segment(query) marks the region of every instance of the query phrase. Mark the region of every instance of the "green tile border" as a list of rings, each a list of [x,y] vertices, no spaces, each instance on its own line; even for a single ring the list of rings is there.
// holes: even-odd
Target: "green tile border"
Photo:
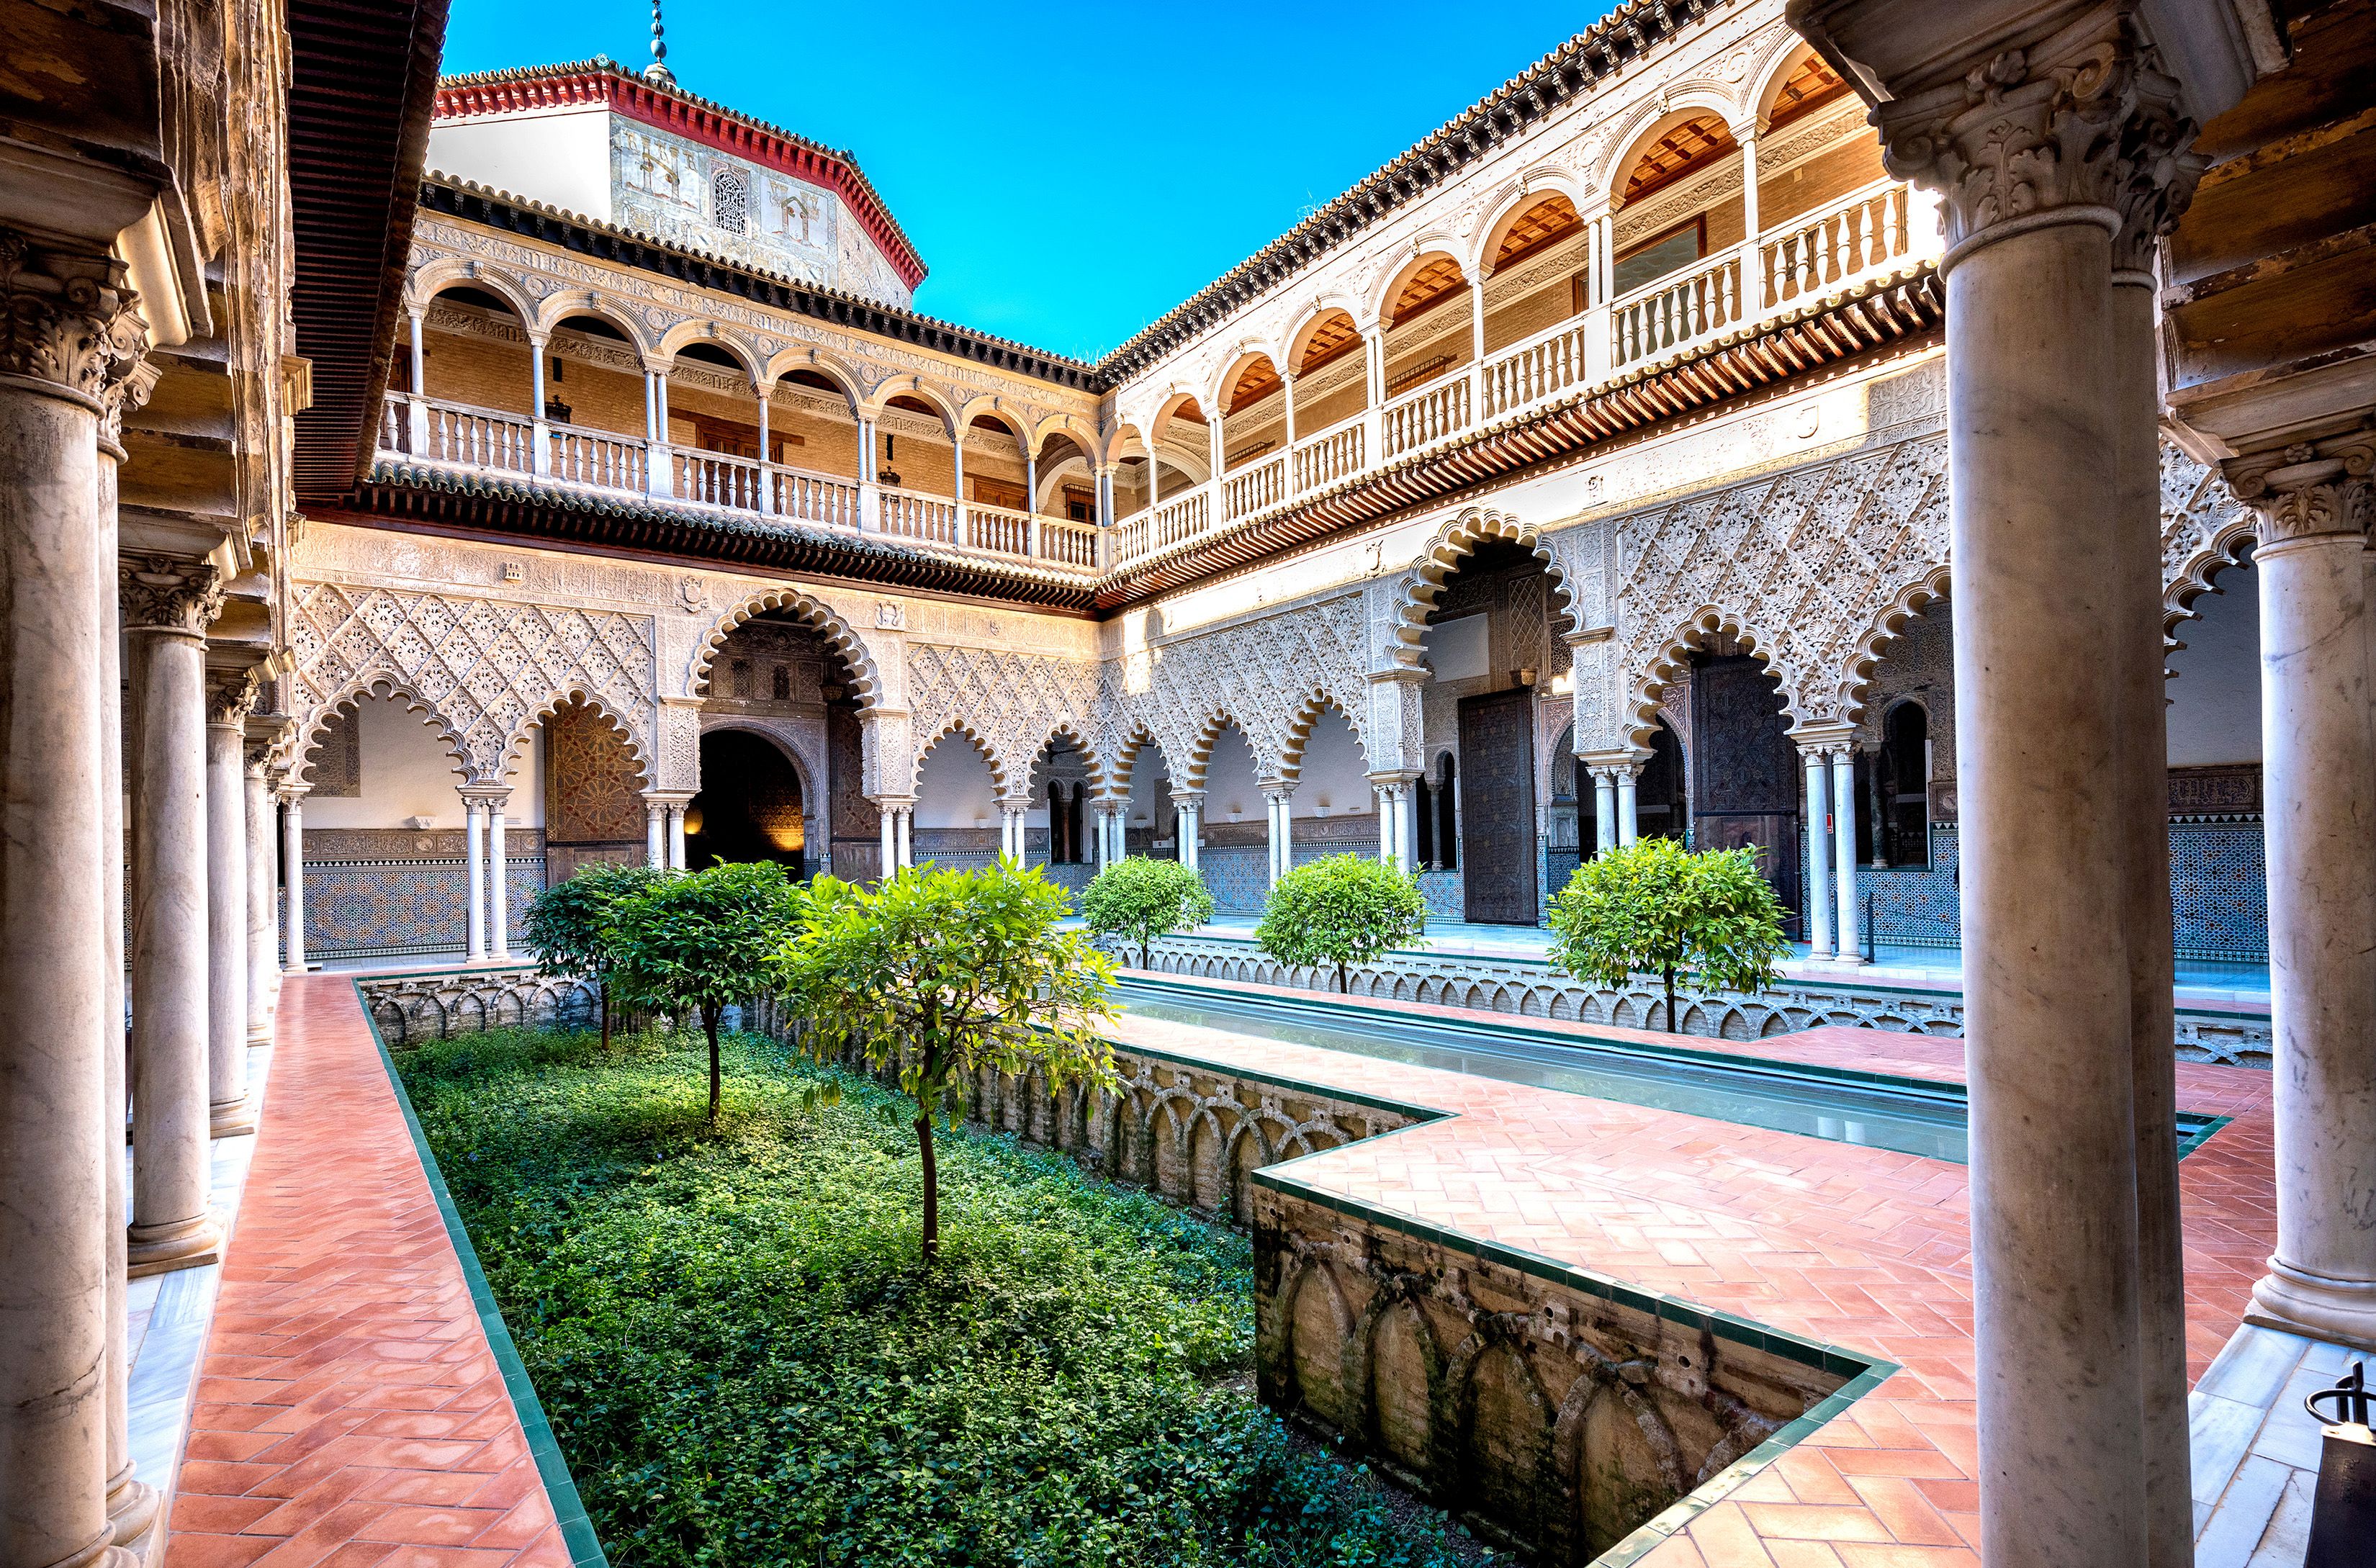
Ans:
[[[608,1568],[607,1555],[593,1528],[558,1443],[492,1292],[467,1230],[453,1202],[386,1042],[371,1015],[359,977],[350,982],[465,1278],[475,1308],[567,1547],[573,1568]]]

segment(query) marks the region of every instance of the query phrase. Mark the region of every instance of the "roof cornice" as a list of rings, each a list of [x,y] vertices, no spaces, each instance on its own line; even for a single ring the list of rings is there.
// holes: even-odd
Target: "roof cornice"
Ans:
[[[912,291],[930,270],[850,152],[830,148],[672,86],[652,82],[606,59],[441,77],[435,98],[435,118],[443,121],[599,103],[632,118],[835,191]]]
[[[1124,383],[1168,353],[1396,211],[1414,202],[1702,19],[1732,5],[1734,0],[1628,0],[1382,168],[1366,177],[1099,361],[1096,368],[1113,385]]]

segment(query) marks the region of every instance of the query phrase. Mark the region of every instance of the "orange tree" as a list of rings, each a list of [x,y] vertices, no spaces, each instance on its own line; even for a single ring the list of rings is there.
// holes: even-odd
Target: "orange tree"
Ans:
[[[1748,849],[1691,852],[1668,838],[1645,838],[1607,850],[1582,865],[1551,901],[1549,922],[1554,936],[1549,956],[1563,971],[1592,983],[1622,988],[1634,973],[1658,974],[1664,981],[1667,1031],[1678,1033],[1675,990],[1678,973],[1711,989],[1756,992],[1773,981],[1778,958],[1788,950],[1779,902],[1756,864],[1756,851]]]

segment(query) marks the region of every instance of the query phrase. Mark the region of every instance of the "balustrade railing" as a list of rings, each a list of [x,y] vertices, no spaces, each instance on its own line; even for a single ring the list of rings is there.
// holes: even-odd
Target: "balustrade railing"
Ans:
[[[1352,476],[1364,467],[1363,440],[1364,415],[1359,415],[1298,443],[1292,453],[1294,491],[1301,494]]]
[[[754,512],[762,510],[766,474],[761,463],[707,451],[680,449],[671,456],[677,499]]]
[[[859,488],[854,481],[779,467],[771,467],[770,475],[774,487],[774,512],[785,517],[854,529],[862,528]]]
[[[497,411],[424,400],[426,448],[412,455],[435,462],[509,472],[534,472],[534,425],[531,420]]]
[[[557,481],[593,487],[640,493],[646,489],[648,459],[644,440],[563,425],[550,427],[550,476]]]
[[[1764,308],[1776,309],[1821,291],[1857,281],[1860,275],[1878,272],[1916,254],[1910,187],[1890,181],[1855,192],[1811,214],[1768,231],[1758,248]]]
[[[971,502],[966,508],[968,540],[974,548],[1002,554],[1028,558],[1031,555],[1030,536],[1034,518],[1027,512]]]
[[[1734,249],[1681,276],[1659,279],[1614,301],[1610,313],[1612,370],[1659,354],[1681,351],[1740,322],[1746,308],[1741,288],[1741,254]]]
[[[1235,474],[1225,477],[1222,485],[1224,519],[1231,521],[1259,512],[1284,500],[1287,471],[1287,454],[1280,453],[1259,461]]]
[[[1588,376],[1587,344],[1588,317],[1570,319],[1488,361],[1483,376],[1484,418],[1494,419],[1582,385]]]
[[[1470,380],[1465,374],[1438,381],[1387,403],[1382,411],[1381,459],[1396,458],[1468,428],[1471,419]]]
[[[955,546],[958,544],[956,505],[952,500],[885,486],[879,490],[879,531],[886,535]]]
[[[1075,523],[1068,519],[1042,517],[1037,519],[1039,531],[1038,558],[1059,564],[1093,571],[1098,566],[1098,542],[1100,530],[1095,525]]]

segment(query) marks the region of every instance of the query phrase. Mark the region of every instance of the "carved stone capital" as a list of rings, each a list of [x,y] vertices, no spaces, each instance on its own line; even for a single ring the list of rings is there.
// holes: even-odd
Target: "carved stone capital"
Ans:
[[[2026,50],[2005,50],[1971,67],[1960,83],[1884,104],[1877,113],[1889,172],[1942,193],[1948,265],[1970,244],[2055,220],[2102,223],[2121,244],[2116,265],[2137,267],[2190,199],[2203,164],[2188,152],[2197,128],[2177,112],[2179,83],[2163,72],[2125,13],[2108,7],[2090,21]]]
[[[225,583],[222,574],[209,564],[160,556],[126,557],[119,565],[119,585],[125,629],[201,635],[219,614],[223,602]]]
[[[125,264],[103,254],[83,255],[50,250],[14,230],[0,228],[0,374],[43,382],[106,407],[119,398],[148,350],[148,328],[137,308],[137,294],[127,286]]]
[[[2236,495],[2256,514],[2261,546],[2326,535],[2368,536],[2376,517],[2376,431],[2364,428],[2323,441],[2295,444],[2275,454],[2231,460],[2224,469]]]
[[[210,683],[208,694],[208,722],[213,726],[232,726],[244,728],[247,716],[254,711],[264,693],[266,683],[260,668],[252,668],[226,674]]]

